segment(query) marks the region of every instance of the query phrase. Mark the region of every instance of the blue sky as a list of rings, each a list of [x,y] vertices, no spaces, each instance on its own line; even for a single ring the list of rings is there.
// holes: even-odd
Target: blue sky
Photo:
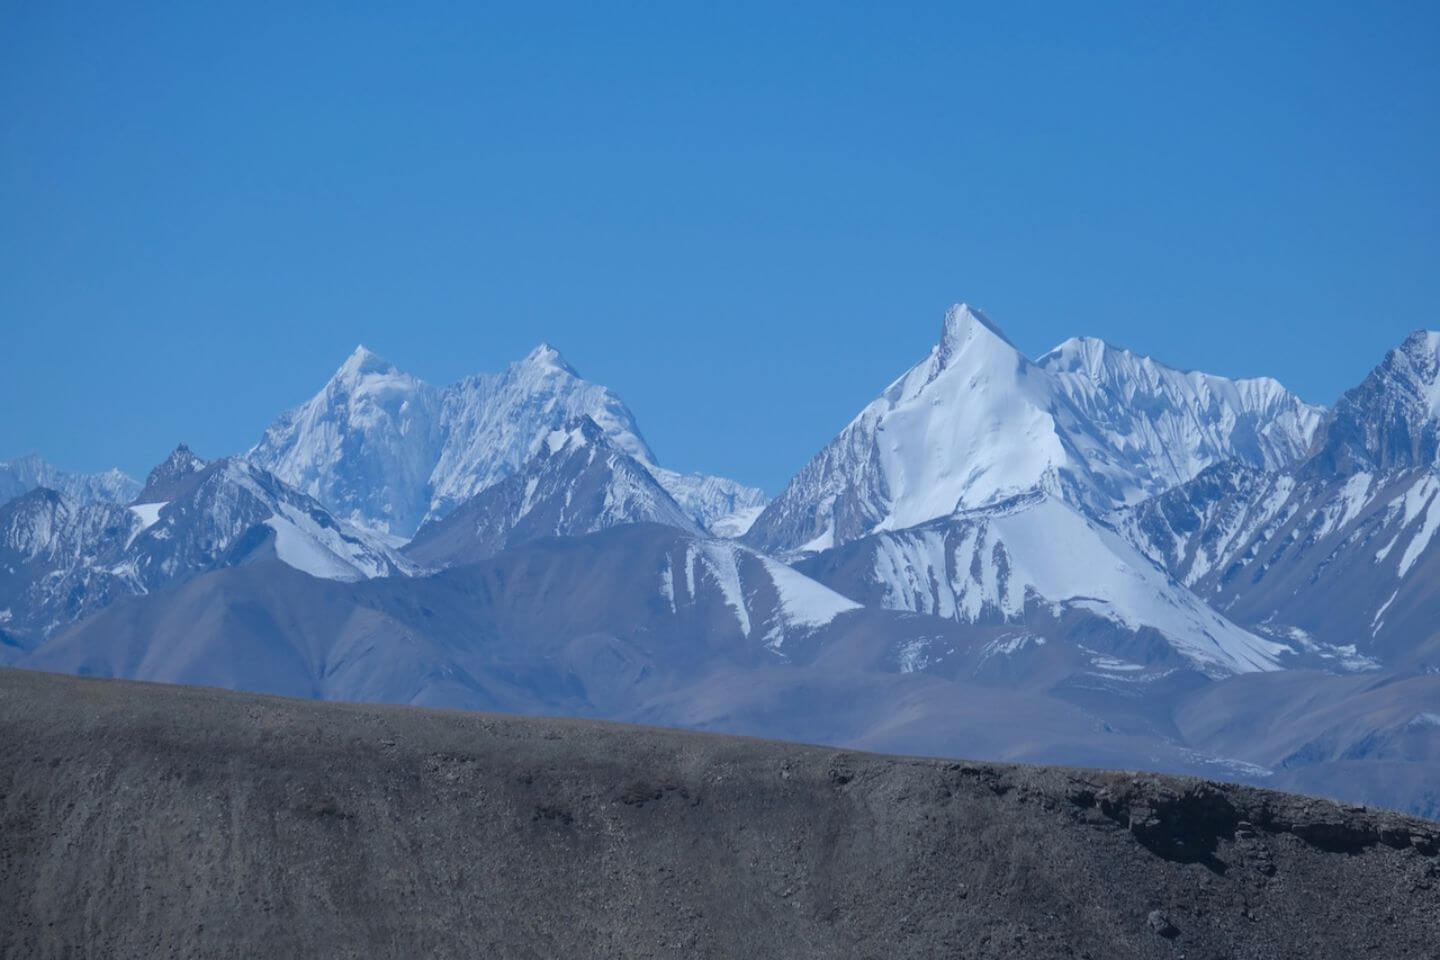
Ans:
[[[312,394],[359,341],[434,383],[501,366],[546,339],[586,376],[620,392],[665,464],[730,474],[773,491],[882,387],[928,350],[950,301],[981,305],[1022,349],[1038,354],[1070,334],[1097,335],[1175,364],[1231,375],[1273,374],[1311,401],[1330,402],[1413,328],[1440,326],[1440,4],[809,4],[27,4],[0,2],[0,458],[35,450],[70,470],[119,465],[140,475],[182,438],[210,457],[248,447],[276,413]]]

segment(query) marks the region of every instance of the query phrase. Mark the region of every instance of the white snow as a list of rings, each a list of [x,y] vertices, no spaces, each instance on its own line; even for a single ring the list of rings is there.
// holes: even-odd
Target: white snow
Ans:
[[[1403,578],[1424,552],[1440,527],[1440,511],[1437,507],[1437,497],[1440,493],[1440,484],[1435,477],[1429,476],[1412,487],[1405,495],[1405,515],[1402,523],[1408,526],[1412,519],[1423,514],[1423,518],[1400,558],[1398,566],[1398,575]],[[1418,505],[1423,500],[1423,507]]]
[[[796,548],[795,553],[799,554],[819,552],[831,549],[835,546],[833,523],[826,526],[824,530],[813,538]]]
[[[944,533],[940,530],[929,528],[902,532],[877,538],[873,574],[877,582],[883,586],[882,606],[892,609],[902,609],[956,619],[957,608],[962,602],[957,596],[957,590],[965,600],[962,621],[973,622],[978,619],[986,598],[980,591],[968,591],[963,586],[958,588],[950,578],[944,575],[946,570]],[[1003,601],[996,593],[992,592],[991,597]],[[1008,612],[1016,612],[1012,604]]]
[[[543,445],[555,453],[568,437],[559,427],[581,416],[589,416],[616,447],[640,461],[689,514],[702,524],[765,502],[763,492],[723,478],[678,473],[658,467],[629,410],[612,391],[581,379],[554,349],[544,344],[498,374],[479,374],[440,389],[402,372],[363,347],[358,348],[317,395],[279,418],[246,457],[322,503],[335,514],[371,529],[399,537],[411,537],[424,519],[439,519],[471,496],[512,474]]]
[[[129,509],[139,520],[140,525],[132,531],[129,539],[126,544],[127,548],[139,534],[153,526],[158,522],[161,510],[168,505],[168,501],[162,502],[130,505]]]
[[[797,474],[760,526],[759,540],[776,551],[814,550],[833,544],[843,498],[844,516],[872,518],[869,528],[846,527],[842,541],[876,531],[905,529],[958,511],[987,506],[1021,493],[1044,491],[1065,498],[1093,515],[1136,502],[1188,480],[1220,460],[1235,459],[1274,470],[1304,454],[1320,422],[1321,410],[1303,403],[1272,379],[1239,380],[1181,371],[1095,341],[1070,341],[1033,363],[1025,357],[979,312],[961,303],[947,312],[940,340],[927,358],[896,380]]]
[[[1336,495],[1317,512],[1319,516],[1315,531],[1316,538],[1326,536],[1335,531],[1341,529],[1357,517],[1369,501],[1369,495],[1374,479],[1370,473],[1358,472],[1348,478]]]
[[[280,561],[319,578],[348,581],[384,576],[394,570],[408,570],[411,566],[369,532],[339,524],[321,523],[312,512],[319,506],[300,498],[282,486],[267,489],[264,474],[246,462],[231,460],[226,467],[223,475],[229,483],[248,493],[273,513],[263,522],[276,532],[275,550]],[[231,533],[238,535],[243,529],[234,529]]]
[[[1375,561],[1378,563],[1383,561],[1392,551],[1398,542],[1400,537],[1399,532],[1375,553]]]
[[[708,583],[719,590],[721,600],[732,610],[742,634],[748,637],[757,626],[767,626],[764,636],[766,646],[778,653],[793,630],[809,631],[827,625],[844,612],[859,609],[860,605],[784,564],[730,541],[710,539],[686,541],[683,563],[685,600],[693,604]],[[668,563],[660,572],[660,590],[675,611],[678,603],[674,570]],[[763,582],[773,590],[777,601],[774,610],[753,607],[754,599]]]
[[[713,536],[724,538],[738,538],[744,535],[763,511],[765,506],[761,503],[751,506],[742,508],[716,518],[708,523],[708,529]]]
[[[950,616],[967,623],[994,615],[1010,622],[1021,617],[1031,594],[1045,601],[1088,609],[1131,630],[1152,626],[1198,666],[1223,673],[1273,669],[1285,645],[1260,638],[1229,621],[1166,576],[1122,537],[1052,496],[1020,498],[1005,506],[958,515],[951,538],[954,548],[948,564],[942,550],[944,531],[939,525],[878,536],[875,575],[884,588],[884,606]]]
[[[672,613],[677,611],[675,599],[673,563],[667,559],[666,565],[661,571],[660,587],[662,596],[664,596]]]
[[[1398,589],[1391,593],[1389,597],[1378,609],[1372,619],[1372,636],[1378,635],[1383,626],[1383,617],[1386,611],[1394,601],[1398,595]]]
[[[1114,672],[1126,672],[1143,671],[1145,668],[1143,664],[1135,663],[1104,655],[1094,654],[1090,658],[1092,664],[1099,669]]]
[[[757,555],[779,595],[781,615],[789,626],[818,627],[827,625],[842,613],[861,608],[859,604],[782,563],[767,557]]]
[[[751,630],[750,615],[745,603],[738,563],[738,548],[728,543],[712,541],[692,541],[687,546],[686,562],[688,591],[691,597],[695,597],[695,588],[697,563],[708,571],[721,592],[724,601],[734,612],[742,634],[748,637]]]
[[[1046,642],[1045,638],[1025,632],[1011,636],[1003,637],[987,642],[983,648],[982,660],[996,655],[1011,656],[1031,646],[1044,646]]]
[[[318,543],[313,537],[309,536],[287,518],[274,516],[264,522],[276,532],[275,551],[280,560],[290,566],[319,578],[346,581],[361,579],[355,568]]]

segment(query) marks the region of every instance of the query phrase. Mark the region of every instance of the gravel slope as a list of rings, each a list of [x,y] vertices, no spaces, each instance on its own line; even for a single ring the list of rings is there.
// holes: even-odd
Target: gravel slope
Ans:
[[[0,957],[1064,957],[1117,958],[1436,957],[1440,942],[1440,824],[1373,810],[1185,778],[890,757],[764,741],[599,723],[330,703],[0,670]]]

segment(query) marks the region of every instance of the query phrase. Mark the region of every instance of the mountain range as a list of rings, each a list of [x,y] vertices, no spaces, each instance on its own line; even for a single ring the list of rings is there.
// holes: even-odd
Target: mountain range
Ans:
[[[547,344],[503,370],[437,389],[360,347],[313,397],[277,418],[249,450],[208,462],[181,444],[141,485],[121,475],[66,476],[33,456],[0,467],[0,663],[37,669],[191,683],[303,696],[603,717],[896,751],[1194,772],[1440,814],[1440,333],[1413,333],[1329,409],[1307,404],[1270,378],[1236,380],[1178,369],[1092,338],[1073,339],[1032,360],[980,311],[961,304],[947,310],[935,348],[868,405],[772,499],[734,480],[662,468],[618,395],[584,379]]]

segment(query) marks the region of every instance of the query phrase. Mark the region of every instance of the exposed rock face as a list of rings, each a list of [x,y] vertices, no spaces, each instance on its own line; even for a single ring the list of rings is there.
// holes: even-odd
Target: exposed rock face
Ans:
[[[79,956],[778,957],[1431,958],[1440,939],[1440,825],[1367,809],[1183,778],[886,757],[787,744],[586,722],[293,701],[213,691],[0,671],[0,956],[36,958]]]

